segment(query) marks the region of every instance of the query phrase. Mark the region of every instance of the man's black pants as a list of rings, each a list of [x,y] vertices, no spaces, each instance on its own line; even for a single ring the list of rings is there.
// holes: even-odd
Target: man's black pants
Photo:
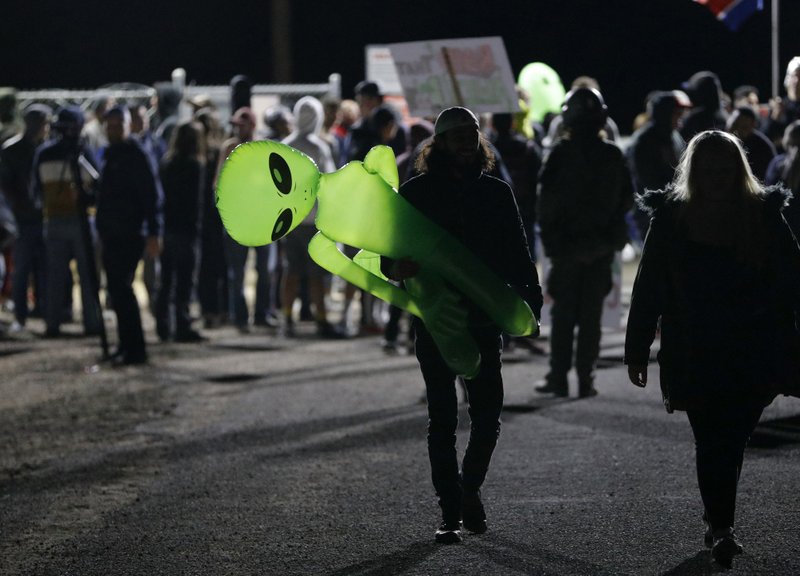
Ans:
[[[428,429],[428,447],[434,488],[438,497],[444,519],[456,520],[460,518],[460,504],[462,491],[473,492],[478,490],[483,484],[500,431],[500,418],[503,402],[503,384],[501,374],[501,341],[499,331],[492,327],[471,330],[478,344],[482,359],[480,371],[474,379],[466,380],[471,424],[469,440],[463,460],[460,474],[456,445],[456,430],[458,423],[458,398],[455,384],[456,376],[443,359],[429,333],[420,321],[415,320],[414,326],[416,333],[416,353],[426,387],[429,420]]]
[[[140,309],[132,286],[137,266],[144,249],[144,237],[138,236],[103,236],[102,255],[103,264],[106,272],[107,288],[117,319],[119,342],[119,348],[129,359],[138,360],[145,358],[145,342],[141,322]]]

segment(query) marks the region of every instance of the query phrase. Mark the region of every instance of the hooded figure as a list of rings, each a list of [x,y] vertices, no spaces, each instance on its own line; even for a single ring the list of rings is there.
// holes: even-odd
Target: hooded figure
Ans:
[[[683,108],[672,92],[658,92],[649,101],[647,106],[650,119],[634,133],[626,153],[634,181],[637,195],[643,195],[646,190],[663,189],[672,180],[681,155],[685,147],[685,142],[676,128]],[[642,240],[647,229],[650,217],[638,209],[634,214]]]
[[[647,104],[650,119],[634,133],[627,151],[628,160],[636,185],[636,194],[644,194],[645,190],[661,190],[672,181],[677,166],[686,144],[677,129],[678,123],[682,109],[672,92],[658,92]]]
[[[328,273],[311,260],[308,250],[308,244],[317,231],[314,223],[317,213],[317,202],[303,220],[296,233],[282,240],[285,254],[285,265],[281,289],[281,300],[284,307],[283,313],[284,319],[283,334],[291,337],[294,333],[292,314],[292,305],[298,296],[301,277],[307,277],[309,298],[313,302],[318,335],[325,338],[339,338],[345,336],[328,322],[324,294],[324,281]],[[298,100],[293,109],[294,121],[294,128],[290,135],[283,140],[283,144],[288,145],[308,156],[322,173],[334,172],[336,168],[329,145],[319,136],[324,117],[324,109],[322,104],[316,97],[305,96]]]
[[[687,141],[700,132],[713,129],[724,130],[726,126],[727,116],[722,107],[722,89],[720,81],[715,73],[708,71],[704,71],[694,74],[683,86],[693,103],[693,109],[685,118],[681,132],[682,137]]]
[[[325,141],[319,136],[324,116],[323,106],[319,100],[312,96],[303,96],[294,106],[293,113],[295,120],[295,127],[292,133],[282,142],[304,153],[312,159],[322,173],[332,172],[336,170],[329,147]],[[316,206],[304,220],[305,223],[312,224],[316,215]]]

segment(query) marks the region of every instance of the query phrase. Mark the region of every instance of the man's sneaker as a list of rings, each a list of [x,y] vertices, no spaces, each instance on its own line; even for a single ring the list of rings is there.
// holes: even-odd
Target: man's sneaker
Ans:
[[[732,528],[722,531],[715,531],[713,535],[713,544],[711,552],[712,557],[717,563],[726,568],[731,568],[733,557],[743,552],[743,547],[736,537]]]
[[[470,532],[478,534],[482,534],[487,531],[486,514],[480,496],[480,491],[474,492],[464,492],[462,496],[462,503],[461,510],[463,527]]]
[[[319,337],[326,339],[343,339],[347,338],[346,334],[342,333],[334,326],[328,322],[324,321],[322,322],[318,322],[317,329],[317,333]]]
[[[558,397],[568,397],[568,385],[567,381],[557,382],[546,378],[539,385],[534,388],[536,392],[543,394],[552,394]]]
[[[190,343],[201,342],[206,340],[206,338],[198,332],[192,329],[187,330],[176,333],[175,341],[181,343]]]
[[[435,542],[443,544],[453,544],[460,543],[462,539],[460,527],[460,523],[456,521],[443,521],[435,533]]]

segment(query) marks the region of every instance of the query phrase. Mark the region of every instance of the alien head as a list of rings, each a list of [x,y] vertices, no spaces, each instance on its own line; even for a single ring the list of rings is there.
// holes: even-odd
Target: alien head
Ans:
[[[227,232],[240,244],[248,246],[266,245],[283,237],[300,224],[313,208],[320,180],[320,173],[316,165],[308,156],[286,145],[271,141],[254,141],[237,146],[226,160],[219,175],[216,192],[216,204]]]

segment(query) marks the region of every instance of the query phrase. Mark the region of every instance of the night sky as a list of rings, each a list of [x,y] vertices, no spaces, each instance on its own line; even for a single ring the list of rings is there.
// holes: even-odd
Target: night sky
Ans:
[[[403,1],[349,0],[295,0],[291,2],[292,69],[294,82],[324,82],[332,71],[343,75],[343,96],[352,97],[352,88],[364,75],[364,46],[370,44],[477,36],[503,36],[514,75],[528,62],[542,61],[556,69],[565,85],[580,74],[597,77],[612,115],[625,133],[649,90],[676,88],[694,72],[705,69],[717,72],[727,92],[744,83],[757,86],[766,100],[771,90],[770,1],[765,0],[766,10],[755,14],[737,33],[730,32],[704,7],[689,0],[499,0],[478,3],[450,0]],[[4,4],[3,31],[0,35],[0,84],[26,89],[45,88],[91,88],[114,82],[135,82],[147,84],[169,79],[174,67],[186,68],[188,81],[200,84],[226,84],[234,74],[247,74],[257,83],[273,83],[269,0],[162,2],[35,1],[12,0]],[[781,0],[781,76],[790,57],[800,54],[800,1]]]

